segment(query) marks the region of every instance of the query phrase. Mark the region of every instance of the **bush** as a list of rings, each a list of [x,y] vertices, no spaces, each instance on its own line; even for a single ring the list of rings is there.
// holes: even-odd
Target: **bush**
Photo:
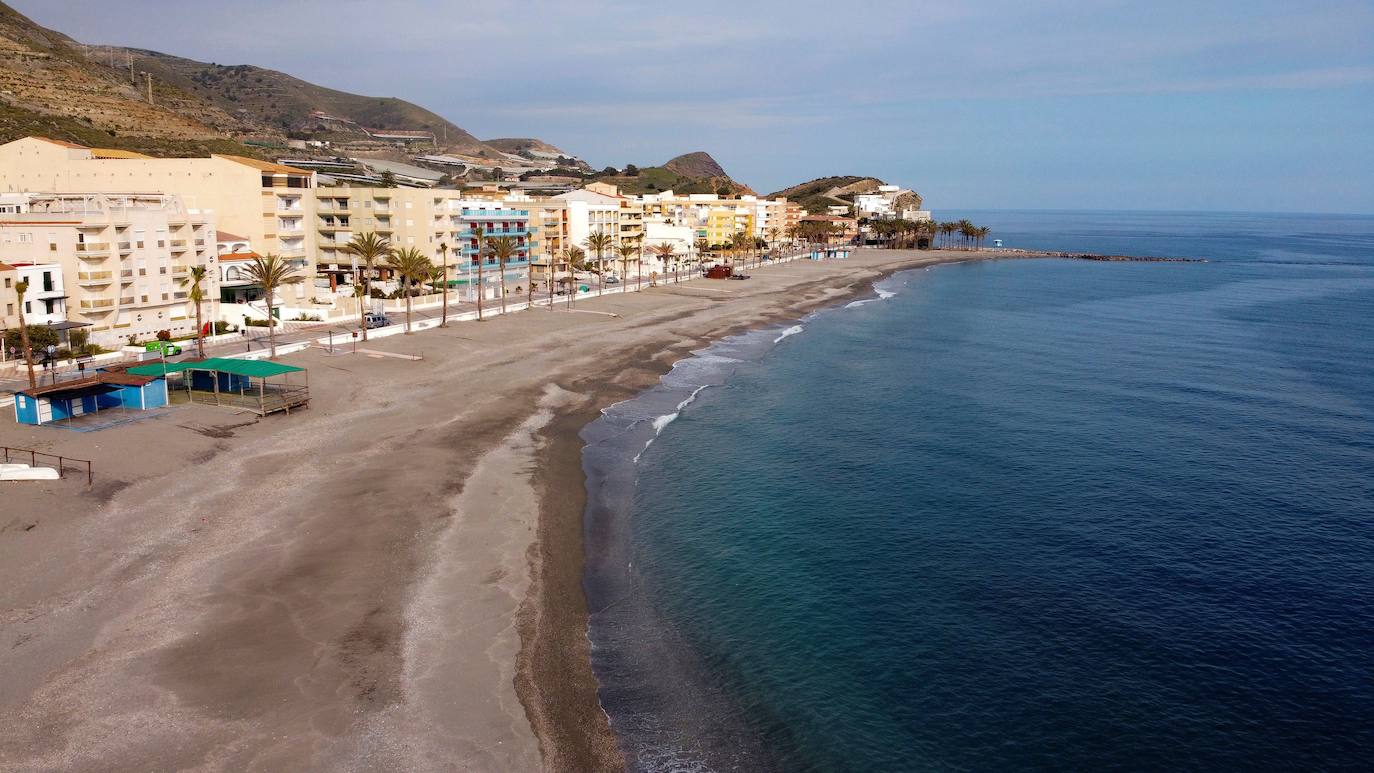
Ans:
[[[170,330],[163,329],[165,330],[159,330],[156,335],[157,340],[162,341],[170,341],[172,337]]]
[[[370,297],[374,299],[387,299],[388,295],[382,290],[378,288],[372,288],[370,293]]]
[[[33,325],[27,325],[27,332],[31,349],[37,355],[41,355],[48,345],[56,346],[61,342],[58,333],[47,326]],[[16,328],[5,330],[4,342],[7,349],[19,349],[22,344],[20,330]]]
[[[245,325],[251,327],[267,327],[274,326],[277,320],[255,319],[245,319]]]
[[[89,343],[89,332],[82,328],[75,328],[70,331],[68,335],[68,341],[71,347],[75,350],[82,350],[86,348]]]
[[[237,327],[229,323],[222,320],[218,320],[214,322],[214,334],[219,335],[237,331]]]
[[[291,321],[322,321],[321,316],[301,313]]]

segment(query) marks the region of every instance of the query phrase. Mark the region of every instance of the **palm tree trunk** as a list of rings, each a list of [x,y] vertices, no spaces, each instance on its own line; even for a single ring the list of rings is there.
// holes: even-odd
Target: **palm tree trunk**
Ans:
[[[483,306],[484,284],[482,256],[479,248],[477,259],[477,284],[476,297],[477,303],[478,321],[483,321]]]
[[[440,327],[447,327],[448,298],[447,259],[446,260],[447,252],[444,252],[443,256],[442,277],[443,284],[442,291],[442,306]]]
[[[197,348],[198,355],[201,359],[205,359],[204,345],[203,338],[204,338],[202,314],[202,300],[196,300],[196,307]]]
[[[273,313],[274,305],[271,299],[273,293],[269,292],[267,296],[266,308],[267,310],[267,321],[269,332],[269,359],[276,359],[275,334],[275,319]]]
[[[32,355],[23,308],[24,303],[23,293],[19,293],[18,298],[20,335],[22,351],[27,368],[27,373],[30,389],[36,389],[37,385],[33,366]]]
[[[369,260],[365,265],[363,279],[365,293],[360,300],[360,308],[371,300],[371,264]],[[365,343],[368,339],[368,332],[366,324],[362,322],[361,327],[361,337]]]
[[[406,328],[405,333],[409,335],[412,331],[411,327],[412,313],[412,297],[409,290],[411,288],[407,287],[405,289],[406,311]]]
[[[506,283],[505,258],[498,258],[499,282],[500,294],[501,292],[500,305],[501,312],[504,316],[507,310],[506,303]]]

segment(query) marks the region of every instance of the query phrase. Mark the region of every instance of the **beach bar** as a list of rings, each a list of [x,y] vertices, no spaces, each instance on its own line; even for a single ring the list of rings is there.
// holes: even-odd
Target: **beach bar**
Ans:
[[[64,381],[16,392],[14,406],[16,421],[24,424],[39,425],[63,422],[73,424],[80,417],[95,416],[105,411],[118,410],[146,410],[166,405],[168,401],[166,381],[156,374],[132,374],[116,372],[99,372],[92,376],[76,380]]]
[[[307,406],[309,401],[308,372],[302,368],[264,360],[245,360],[220,358],[169,363],[157,363],[129,368],[127,372],[134,375],[157,376],[177,381],[167,389],[173,401],[184,398],[188,402],[249,410],[261,416]]]

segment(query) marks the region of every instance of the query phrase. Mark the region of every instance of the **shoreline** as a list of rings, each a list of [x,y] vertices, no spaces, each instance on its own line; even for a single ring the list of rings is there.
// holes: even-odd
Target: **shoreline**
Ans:
[[[0,737],[0,765],[9,769],[335,767],[605,770],[624,768],[592,676],[582,580],[585,496],[579,433],[606,406],[653,386],[674,362],[727,334],[788,320],[871,291],[872,282],[905,268],[1021,256],[998,252],[867,250],[845,261],[785,263],[758,268],[749,282],[697,283],[587,299],[593,314],[536,310],[385,340],[388,351],[425,355],[422,362],[306,351],[282,359],[312,369],[312,407],[304,413],[253,420],[210,407],[182,406],[163,415],[90,435],[49,428],[5,427],[2,442],[96,461],[96,486],[87,491],[68,480],[5,492],[11,513],[0,519],[0,628],[9,634],[0,654]]]
[[[971,255],[952,250],[953,254],[941,260],[914,260],[908,264],[886,267],[856,285],[851,284],[830,296],[780,309],[751,321],[727,326],[702,335],[702,341],[672,358],[655,360],[661,367],[637,380],[638,387],[608,389],[594,392],[590,405],[579,411],[567,413],[546,427],[539,465],[547,477],[541,497],[540,544],[548,544],[554,536],[569,540],[576,532],[578,548],[573,562],[544,550],[540,557],[538,592],[526,598],[536,608],[522,613],[522,639],[532,645],[522,649],[520,679],[525,686],[521,694],[530,715],[548,723],[538,728],[539,736],[551,742],[545,750],[545,767],[556,770],[625,770],[621,746],[597,697],[600,685],[592,671],[587,601],[584,589],[587,540],[592,538],[585,521],[589,501],[583,455],[586,444],[579,433],[602,416],[608,405],[635,398],[660,384],[662,378],[679,362],[693,356],[693,350],[708,347],[736,335],[798,321],[817,311],[839,307],[874,292],[874,285],[902,271],[978,260],[1040,258],[1041,254],[1019,253]],[[557,691],[559,703],[552,712],[548,694],[535,686],[561,684],[570,689]],[[577,676],[571,685],[566,684],[570,670]],[[562,605],[573,599],[573,609]]]

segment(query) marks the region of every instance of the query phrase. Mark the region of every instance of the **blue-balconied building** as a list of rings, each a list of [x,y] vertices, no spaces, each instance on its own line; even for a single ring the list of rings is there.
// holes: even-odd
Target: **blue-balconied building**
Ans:
[[[531,238],[533,231],[529,223],[529,210],[499,207],[487,208],[463,207],[459,213],[463,227],[458,233],[464,262],[473,264],[479,252],[477,229],[481,228],[484,238],[512,237],[517,243],[517,251],[506,263],[507,267],[517,266],[522,267],[527,266],[530,260]],[[496,265],[496,259],[489,255],[485,255],[485,265]]]

